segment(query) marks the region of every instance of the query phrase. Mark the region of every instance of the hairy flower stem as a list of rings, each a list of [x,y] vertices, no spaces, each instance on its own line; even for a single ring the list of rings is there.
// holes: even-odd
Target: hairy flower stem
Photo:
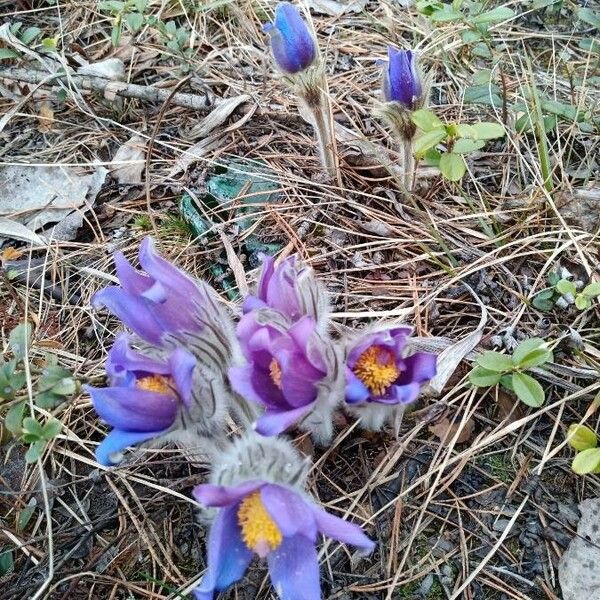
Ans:
[[[330,109],[329,102],[321,102],[318,107],[313,108],[309,107],[311,114],[319,148],[320,159],[324,169],[331,178],[339,182],[339,168],[334,135],[332,128]]]
[[[412,192],[414,182],[415,168],[415,164],[412,139],[403,139],[404,177],[404,186],[409,193]]]

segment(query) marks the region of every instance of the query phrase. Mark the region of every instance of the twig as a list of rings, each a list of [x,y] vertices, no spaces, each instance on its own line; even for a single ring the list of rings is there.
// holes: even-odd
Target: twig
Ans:
[[[49,84],[53,82],[65,82],[69,79],[74,81],[81,89],[98,91],[103,93],[107,91],[126,98],[134,98],[157,103],[164,103],[172,94],[171,90],[111,80],[95,76],[85,76],[72,73],[68,75],[64,73],[56,73],[50,76],[43,71],[19,68],[1,68],[0,73],[0,79],[6,79],[34,84]],[[203,96],[195,94],[177,92],[171,96],[170,103],[177,106],[188,108],[204,113],[210,112],[218,102],[211,98],[208,94]]]

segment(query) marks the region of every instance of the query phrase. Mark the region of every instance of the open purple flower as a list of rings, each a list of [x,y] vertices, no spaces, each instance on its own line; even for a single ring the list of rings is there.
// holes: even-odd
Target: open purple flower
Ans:
[[[320,384],[328,372],[319,337],[316,332],[314,319],[307,316],[290,325],[278,319],[278,313],[258,310],[248,313],[241,318],[237,330],[237,335],[244,355],[248,362],[245,366],[232,367],[229,371],[229,380],[234,390],[248,400],[264,406],[267,410],[258,420],[255,427],[258,432],[266,436],[276,435],[287,429],[310,412],[317,399]]]
[[[357,405],[365,403],[398,404],[407,404],[416,400],[422,385],[436,375],[436,355],[430,353],[418,352],[407,357],[403,356],[408,338],[412,329],[399,327],[384,330],[368,334],[362,337],[349,348],[346,361],[346,402],[351,405]]]
[[[275,310],[286,316],[293,322],[307,315],[311,317],[317,322],[321,322],[326,318],[328,311],[328,305],[321,284],[315,279],[313,269],[299,263],[295,255],[285,259],[276,266],[274,257],[263,255],[262,260],[262,268],[256,294],[247,296],[244,302],[243,309],[245,313],[254,310],[267,307]]]
[[[194,490],[194,496],[200,503],[220,509],[211,529],[208,544],[208,568],[200,584],[194,591],[196,600],[213,600],[214,594],[226,589],[243,576],[254,554],[267,559],[271,580],[281,600],[321,600],[318,557],[315,545],[318,532],[342,542],[354,545],[366,552],[371,552],[375,545],[358,527],[330,514],[293,489],[261,480],[249,480],[230,487],[210,484],[199,485]]]
[[[206,301],[206,291],[194,280],[182,271],[156,253],[152,239],[148,237],[141,243],[139,254],[139,261],[146,274],[138,272],[120,252],[115,253],[115,260],[120,286],[110,286],[101,290],[92,298],[94,308],[104,306],[141,337],[151,343],[160,344],[164,335],[168,333],[199,331],[201,325],[196,317],[197,307]]]
[[[317,49],[316,42],[306,23],[302,18],[297,8],[288,2],[282,2],[276,6],[274,23],[269,23],[264,26],[264,30],[270,35],[270,43],[274,59],[279,69],[283,72],[292,75],[304,70],[314,62],[317,56]]]
[[[161,436],[167,433],[175,422],[180,408],[190,403],[192,394],[192,377],[197,360],[183,348],[178,348],[169,354],[165,360],[150,358],[132,349],[127,335],[120,335],[110,350],[106,366],[110,386],[105,388],[86,386],[86,391],[90,394],[95,410],[102,419],[114,428],[96,449],[97,461],[107,466],[111,464],[110,456],[129,446]]]
[[[414,52],[410,50],[398,50],[390,46],[388,49],[388,60],[383,75],[383,91],[384,97],[387,102],[398,102],[409,110],[414,110],[422,97],[422,86],[420,78],[416,65],[416,57]]]

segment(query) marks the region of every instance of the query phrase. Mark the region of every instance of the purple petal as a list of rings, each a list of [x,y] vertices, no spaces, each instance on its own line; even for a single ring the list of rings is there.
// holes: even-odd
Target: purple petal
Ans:
[[[176,348],[169,358],[169,367],[180,398],[186,406],[190,407],[193,381],[193,373],[197,363],[196,358],[189,352],[182,348]]]
[[[311,506],[319,531],[327,537],[334,539],[341,542],[355,546],[367,553],[372,552],[375,547],[375,543],[366,536],[360,527],[344,520],[329,513],[316,505]]]
[[[154,283],[152,279],[136,270],[120,251],[114,254],[114,260],[118,279],[122,288],[128,292],[137,295],[142,293],[148,289]]]
[[[269,375],[264,373],[259,370],[252,364],[248,364],[240,367],[231,367],[228,372],[228,376],[230,384],[233,390],[249,401],[259,405],[273,407],[278,405],[272,401],[272,397],[280,401],[281,393],[275,394],[276,387],[270,379]],[[261,382],[264,383],[261,387]]]
[[[206,506],[224,507],[240,501],[249,494],[258,489],[266,483],[262,481],[255,480],[246,482],[234,487],[229,487],[211,484],[201,484],[195,487],[192,492],[195,499],[200,503]]]
[[[268,484],[261,489],[261,499],[268,513],[277,525],[284,537],[289,537],[300,533],[314,543],[316,539],[317,527],[311,506],[297,493],[278,485]]]
[[[119,334],[108,354],[106,365],[107,374],[111,377],[122,377],[127,372],[133,372],[163,375],[169,375],[171,371],[167,363],[163,361],[152,359],[134,350],[130,346],[131,336],[124,334]]]
[[[268,411],[255,422],[254,429],[260,434],[266,436],[273,436],[278,435],[291,427],[309,413],[312,408],[312,404],[291,410],[282,412]]]
[[[104,306],[113,314],[142,338],[151,343],[160,345],[163,329],[157,322],[148,308],[147,301],[141,297],[130,293],[116,286],[109,286],[96,293],[92,299],[92,303],[95,308]]]
[[[403,385],[392,385],[388,393],[384,396],[375,398],[377,402],[385,404],[396,404],[400,403],[407,404],[415,401],[419,395],[421,387],[420,384],[415,382],[416,383],[410,383]]]
[[[264,302],[266,302],[268,297],[268,288],[272,277],[274,273],[274,258],[265,254],[261,255],[262,261],[262,266],[257,293],[258,298]]]
[[[114,463],[109,459],[110,455],[121,451],[130,446],[136,445],[144,441],[158,437],[164,434],[167,430],[157,431],[135,432],[113,429],[104,439],[97,448],[95,452],[96,458],[99,463],[105,466],[110,466]]]
[[[280,600],[321,600],[318,558],[314,542],[299,534],[291,537],[285,537],[280,546],[268,554],[267,558],[271,580],[274,588],[277,590]]]
[[[358,379],[350,369],[346,368],[346,381],[345,394],[346,402],[350,404],[354,404],[366,402],[371,395],[369,390],[360,379]]]
[[[402,360],[404,363],[404,369],[399,378],[396,384],[402,384],[412,382],[423,383],[433,378],[436,374],[437,355],[424,352],[418,352]]]
[[[409,109],[413,109],[414,100],[420,96],[421,92],[421,84],[417,72],[415,62],[415,54],[411,51],[398,50],[392,47],[388,47],[388,57],[387,80],[384,77],[384,92],[387,92],[386,100],[399,102]]]
[[[196,600],[212,600],[215,592],[223,591],[242,577],[247,569],[254,553],[245,544],[241,538],[237,517],[238,506],[234,505],[220,510],[218,515],[212,525],[209,536],[208,549],[208,568],[199,585],[195,588],[194,593]]]
[[[106,388],[97,388],[89,386],[83,387],[90,394],[95,410],[104,421],[116,428],[132,432],[145,432],[165,429],[170,427],[174,422],[178,407],[177,397],[133,388],[112,387]]]
[[[248,313],[252,311],[258,310],[267,306],[265,302],[256,296],[248,295],[244,300],[242,307],[242,311],[244,314]]]

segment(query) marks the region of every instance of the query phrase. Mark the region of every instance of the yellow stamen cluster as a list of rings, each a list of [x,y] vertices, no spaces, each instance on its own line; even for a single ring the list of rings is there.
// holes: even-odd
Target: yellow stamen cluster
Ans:
[[[240,504],[237,515],[239,524],[241,528],[241,536],[247,547],[262,556],[275,549],[281,544],[283,538],[281,532],[276,524],[268,513],[262,502],[260,491],[255,491],[247,496]]]
[[[282,377],[282,373],[280,365],[278,361],[274,358],[270,362],[269,368],[270,376],[274,384],[280,389],[282,388],[282,383],[281,381]]]
[[[395,358],[392,352],[385,348],[378,346],[371,346],[360,355],[353,369],[354,374],[357,376],[373,395],[378,396],[384,395],[390,386],[399,376],[400,372],[395,362]]]
[[[171,378],[159,375],[150,375],[139,379],[135,382],[138,389],[169,395],[176,395],[174,383]]]

